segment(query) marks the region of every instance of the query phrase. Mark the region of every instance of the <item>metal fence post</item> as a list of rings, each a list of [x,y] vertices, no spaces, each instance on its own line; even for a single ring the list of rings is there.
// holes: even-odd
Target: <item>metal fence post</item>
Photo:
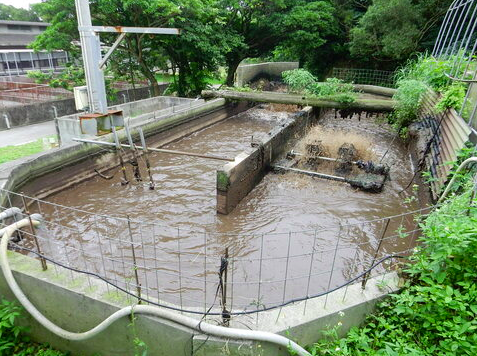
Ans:
[[[335,247],[334,253],[331,270],[330,273],[330,277],[328,282],[327,291],[325,298],[324,308],[326,308],[329,292],[333,275],[335,263],[336,261],[337,252],[339,247],[339,242],[340,242],[342,226],[340,224],[339,231],[337,241]]]
[[[43,257],[38,239],[36,235],[36,231],[33,224],[26,202],[25,197],[24,195],[21,195],[22,202],[24,207],[25,214],[28,216],[31,233],[33,237],[37,250],[40,260],[43,272],[47,270],[47,266],[46,261]]]
[[[374,265],[381,247],[384,237],[387,231],[388,227],[390,223],[390,219],[389,217],[386,221],[385,226],[374,255],[371,263],[370,268]],[[367,281],[371,272],[372,271],[369,271],[363,275],[362,285],[362,289],[365,289]]]
[[[227,292],[228,270],[229,249],[230,248],[226,247],[224,255],[221,260],[220,273],[219,271],[221,289],[222,319],[224,326],[229,326],[230,319],[231,317],[230,313],[227,309],[226,305],[227,301]]]
[[[127,216],[128,229],[129,231],[131,246],[133,262],[133,266],[136,283],[136,287],[138,296],[138,304],[141,304],[141,285],[139,281],[139,278],[137,270],[137,265],[135,251],[133,237],[130,220],[130,216]]]
[[[306,299],[304,303],[304,309],[303,314],[307,313],[306,312],[307,303],[309,296],[309,290],[311,281],[311,277],[313,269],[313,262],[315,253],[317,236],[317,231],[315,228],[314,234],[314,238],[311,256],[309,272],[307,284],[306,295]]]

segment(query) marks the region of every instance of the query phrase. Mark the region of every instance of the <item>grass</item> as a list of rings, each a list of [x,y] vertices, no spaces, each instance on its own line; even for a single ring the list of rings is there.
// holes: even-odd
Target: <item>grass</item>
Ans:
[[[23,157],[32,155],[46,150],[43,145],[43,139],[38,139],[38,140],[24,144],[20,145],[11,145],[3,147],[0,147],[0,164],[18,159]]]

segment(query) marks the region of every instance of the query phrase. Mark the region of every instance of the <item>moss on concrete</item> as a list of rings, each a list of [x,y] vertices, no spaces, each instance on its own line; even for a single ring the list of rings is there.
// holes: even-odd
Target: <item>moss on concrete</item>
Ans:
[[[228,175],[223,171],[219,171],[218,169],[217,174],[217,189],[223,191],[227,191],[228,188],[230,184]]]

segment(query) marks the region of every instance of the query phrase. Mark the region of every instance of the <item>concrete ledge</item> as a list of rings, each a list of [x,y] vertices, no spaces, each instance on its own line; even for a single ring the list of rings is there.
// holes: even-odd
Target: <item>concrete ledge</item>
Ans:
[[[269,169],[271,162],[281,155],[285,153],[293,138],[303,136],[306,128],[313,123],[316,118],[315,110],[311,107],[306,107],[292,116],[282,125],[274,128],[269,134],[269,138],[258,145],[258,147],[251,148],[237,156],[234,162],[226,163],[222,169],[217,171],[217,212],[223,214],[229,214],[237,205],[262,179]]]
[[[104,283],[91,277],[89,283],[85,275],[60,269],[56,272],[54,266],[48,263],[48,270],[44,272],[40,269],[39,261],[13,252],[9,252],[14,277],[24,292],[35,306],[48,318],[61,327],[69,331],[78,332],[85,331],[95,326],[123,306],[135,304],[134,300],[129,300],[125,294],[106,288]],[[133,343],[136,336],[147,345],[149,355],[169,356],[178,354],[191,355],[193,331],[171,322],[152,317],[141,315],[137,315],[133,326],[131,318],[124,318],[114,323],[106,330],[97,336],[85,341],[70,341],[60,338],[44,328],[25,312],[25,318],[20,319],[22,324],[30,328],[32,340],[42,343],[46,342],[59,350],[68,351],[75,355],[121,355],[128,356],[142,353],[142,349],[137,349]],[[15,298],[7,285],[0,271],[0,296],[14,302]]]
[[[288,355],[288,349],[272,344],[210,337],[174,323],[153,317],[137,315],[133,325],[129,317],[116,322],[96,337],[85,341],[73,342],[58,337],[45,329],[26,314],[21,323],[30,327],[32,339],[38,342],[48,342],[55,348],[70,352],[74,355],[127,355],[142,354],[142,350],[135,349],[134,340],[137,337],[147,345],[149,355],[160,356],[178,355],[193,356],[246,355],[277,356]],[[92,328],[122,307],[135,304],[134,298],[114,289],[98,279],[55,267],[49,263],[47,271],[42,271],[39,260],[10,251],[8,256],[15,279],[33,304],[48,318],[67,330],[74,332],[81,332]],[[344,335],[351,327],[360,325],[367,314],[373,311],[377,302],[389,293],[398,290],[399,279],[394,272],[386,275],[370,278],[364,291],[358,283],[329,294],[327,302],[325,296],[287,306],[279,309],[248,316],[234,316],[231,321],[231,327],[268,331],[281,334],[303,345],[310,345],[323,336],[323,332],[336,325],[340,325],[339,334]],[[0,296],[14,302],[14,297],[0,272]],[[208,322],[215,323],[220,321],[207,317]]]

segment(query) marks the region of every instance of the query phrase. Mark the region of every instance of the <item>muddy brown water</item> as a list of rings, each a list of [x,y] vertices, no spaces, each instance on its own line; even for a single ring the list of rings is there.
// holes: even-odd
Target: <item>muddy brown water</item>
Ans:
[[[387,152],[384,162],[391,165],[391,174],[382,193],[374,194],[355,190],[346,184],[292,174],[267,174],[261,183],[227,216],[216,215],[216,170],[224,163],[204,159],[155,153],[150,155],[156,190],[149,190],[146,182],[120,186],[120,172],[113,170],[107,174],[117,173],[111,181],[97,177],[49,197],[48,204],[40,204],[36,209],[41,211],[47,222],[41,233],[43,237],[40,241],[45,254],[67,265],[102,275],[115,284],[136,293],[132,245],[134,249],[142,296],[188,307],[207,308],[214,301],[221,258],[227,246],[231,257],[228,268],[228,305],[235,310],[249,310],[271,306],[295,298],[316,294],[337,286],[360,273],[371,264],[386,221],[364,222],[401,214],[418,208],[411,191],[399,194],[414,174],[410,156],[403,144],[386,125],[371,118],[338,119],[330,112],[321,119],[319,131],[332,156],[341,143],[353,136],[357,147],[367,159],[378,160]],[[253,108],[168,145],[169,148],[234,157],[253,141],[259,141],[276,125],[292,113]],[[406,250],[413,246],[416,233],[396,234],[397,228],[413,229],[412,216],[398,217],[392,219],[377,257]],[[131,238],[126,215],[131,219]],[[302,143],[298,142],[294,148],[301,149]]]

